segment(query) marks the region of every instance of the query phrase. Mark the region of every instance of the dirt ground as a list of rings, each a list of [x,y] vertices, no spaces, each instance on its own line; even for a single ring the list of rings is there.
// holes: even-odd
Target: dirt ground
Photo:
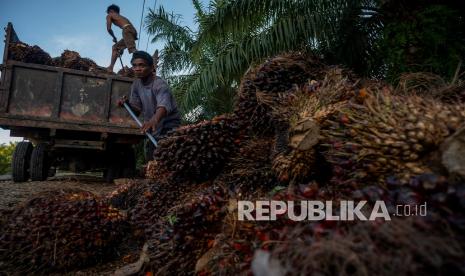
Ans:
[[[106,183],[99,175],[63,175],[49,178],[45,181],[31,181],[19,183],[16,183],[10,180],[6,181],[0,181],[0,211],[10,210],[20,203],[25,201],[30,198],[35,194],[47,191],[66,189],[80,189],[91,192],[97,195],[103,195],[114,190],[117,186],[117,184],[111,183]]]

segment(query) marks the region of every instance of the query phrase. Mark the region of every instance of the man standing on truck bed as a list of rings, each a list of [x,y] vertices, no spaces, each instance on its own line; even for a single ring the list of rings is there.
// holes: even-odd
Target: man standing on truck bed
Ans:
[[[129,20],[125,17],[119,14],[120,10],[118,6],[113,4],[108,7],[107,10],[106,24],[108,33],[113,37],[113,42],[115,43],[112,48],[111,65],[106,69],[110,72],[114,72],[113,71],[114,66],[119,54],[121,56],[125,48],[127,48],[129,53],[133,53],[137,50],[136,47],[135,40],[137,40],[137,32]],[[122,39],[118,42],[111,27],[113,23],[114,24],[122,29]]]
[[[144,123],[141,129],[143,132],[151,132],[155,137],[158,140],[172,130],[180,125],[181,119],[175,100],[167,83],[162,79],[154,74],[154,64],[152,56],[146,52],[142,51],[135,51],[133,55],[131,62],[136,78],[131,87],[131,91],[129,101],[129,105],[138,116],[142,111]],[[150,141],[146,141],[145,146],[146,160],[153,160],[154,145]],[[125,96],[118,101],[118,105],[122,107],[125,102],[128,103],[128,98]]]

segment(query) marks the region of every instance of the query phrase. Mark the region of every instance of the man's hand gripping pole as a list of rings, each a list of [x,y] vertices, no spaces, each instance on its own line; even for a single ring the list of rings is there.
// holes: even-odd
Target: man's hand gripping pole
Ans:
[[[129,105],[125,102],[124,101],[123,105],[129,113],[134,120],[135,120],[139,127],[142,127],[142,123],[140,121],[134,113]],[[151,133],[147,132],[145,132],[145,133],[153,144],[154,144],[155,147],[158,147],[158,144],[156,140]]]

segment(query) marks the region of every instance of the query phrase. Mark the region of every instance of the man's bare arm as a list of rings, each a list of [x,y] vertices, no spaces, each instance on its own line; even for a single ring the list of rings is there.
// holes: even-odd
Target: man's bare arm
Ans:
[[[117,40],[112,29],[111,28],[112,23],[112,19],[110,15],[107,15],[106,20],[107,25],[107,29],[108,33],[112,36],[114,44],[115,42],[116,44]]]
[[[164,107],[158,107],[156,110],[155,114],[153,116],[149,121],[149,122],[144,123],[141,129],[143,133],[144,133],[150,130],[151,129],[156,132],[156,128],[159,122],[166,116],[167,112],[166,108]]]

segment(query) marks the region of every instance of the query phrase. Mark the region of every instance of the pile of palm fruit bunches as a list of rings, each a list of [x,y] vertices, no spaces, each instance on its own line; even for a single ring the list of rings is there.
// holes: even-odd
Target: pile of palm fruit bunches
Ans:
[[[4,256],[10,256],[0,266],[8,271],[14,266],[32,262],[28,272],[81,270],[93,260],[103,261],[102,252],[117,251],[105,257],[117,259],[128,253],[128,248],[137,248],[130,253],[138,255],[143,247],[149,251],[140,260],[137,273],[200,275],[249,273],[264,274],[373,274],[464,273],[465,189],[463,166],[455,152],[463,152],[465,105],[460,99],[437,97],[439,89],[448,95],[464,89],[456,85],[445,87],[431,86],[431,91],[418,93],[411,87],[394,88],[380,81],[359,79],[351,72],[338,66],[328,66],[314,56],[301,53],[289,53],[274,57],[248,70],[241,82],[234,112],[195,124],[181,127],[159,142],[154,161],[148,162],[146,179],[128,181],[110,194],[101,198],[76,192],[38,198],[18,207],[4,221],[0,243]],[[392,221],[384,220],[351,222],[345,221],[292,221],[286,213],[278,216],[276,221],[238,221],[238,200],[293,200],[298,206],[301,200],[333,201],[337,210],[340,200],[366,201],[370,207],[380,200],[384,201],[390,213],[400,204],[412,207],[427,203],[427,216],[393,217]],[[81,234],[91,225],[81,220],[90,216],[98,228],[89,228],[90,235]],[[72,209],[79,204],[85,211]],[[444,151],[450,155],[444,163]],[[65,231],[77,227],[77,233]],[[120,246],[130,240],[132,246]]]
[[[37,45],[31,46],[23,42],[17,42],[15,43],[11,43],[8,48],[8,59],[28,63],[40,64],[45,65],[66,68],[77,70],[99,73],[108,73],[104,67],[98,66],[92,59],[81,57],[79,53],[71,50],[64,50],[62,54],[58,57],[53,58],[46,52]],[[132,70],[125,68],[119,71],[118,75],[129,77],[134,77]]]
[[[103,201],[89,192],[76,190],[45,192],[19,206],[11,213],[5,224],[1,225],[0,251],[2,271],[9,271],[18,274],[29,274],[37,272],[67,271],[77,267],[89,265],[101,262],[116,254],[115,248],[128,226],[125,216],[122,212]]]

